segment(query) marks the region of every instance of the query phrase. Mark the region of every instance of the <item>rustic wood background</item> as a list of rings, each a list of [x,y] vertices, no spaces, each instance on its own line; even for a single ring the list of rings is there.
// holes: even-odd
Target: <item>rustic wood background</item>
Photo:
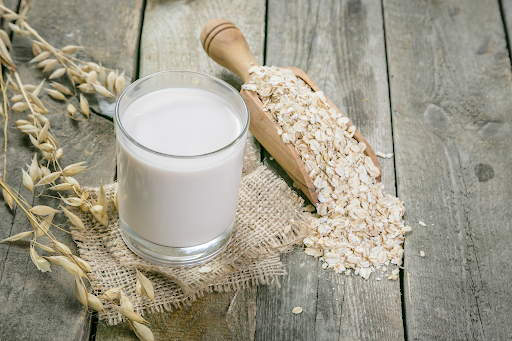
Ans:
[[[301,67],[354,123],[376,151],[395,152],[394,159],[381,159],[385,188],[406,202],[406,220],[413,228],[405,243],[405,269],[400,272],[400,281],[363,280],[323,270],[320,263],[299,248],[281,257],[290,274],[281,281],[281,286],[264,286],[234,293],[211,294],[197,300],[191,307],[148,317],[157,340],[510,340],[512,333],[512,181],[512,81],[509,32],[512,28],[512,0],[289,0],[200,0],[190,1],[158,0],[32,0],[28,20],[46,40],[58,47],[72,44],[85,46],[79,57],[124,70],[133,79],[166,69],[187,69],[213,74],[240,89],[241,80],[206,57],[199,41],[199,32],[206,21],[220,17],[233,21],[242,30],[257,61],[268,65]],[[75,300],[73,279],[55,266],[52,273],[40,273],[33,267],[25,244],[0,244],[0,340],[138,340],[125,323],[111,328],[98,320]],[[95,112],[88,121],[76,123],[54,113],[51,124],[59,141],[66,145],[65,164],[87,159],[89,165],[98,165],[78,178],[83,186],[112,181],[115,175],[115,140],[112,121],[112,103],[89,96]],[[7,183],[24,193],[20,168],[34,155],[27,140],[11,128],[9,134]],[[36,85],[44,76],[27,65],[32,53],[27,39],[14,35],[12,54],[23,80]],[[30,228],[26,218],[0,204],[0,239]],[[289,181],[279,166],[262,149],[262,162]],[[36,198],[33,203],[57,204],[52,198]],[[19,0],[4,0],[7,7],[18,10]],[[290,310],[299,305],[305,312],[295,316]],[[69,236],[56,233],[61,238],[71,243]],[[62,111],[64,104],[52,102]],[[420,219],[428,226],[417,225]]]

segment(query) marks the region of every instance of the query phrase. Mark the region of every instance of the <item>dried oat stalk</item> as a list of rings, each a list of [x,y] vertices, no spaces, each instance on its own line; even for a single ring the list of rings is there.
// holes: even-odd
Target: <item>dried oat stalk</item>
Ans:
[[[17,205],[26,215],[33,229],[8,237],[0,242],[14,242],[26,239],[30,244],[29,251],[32,262],[42,272],[51,272],[51,265],[61,266],[75,277],[75,291],[78,301],[87,307],[101,312],[105,303],[110,303],[126,317],[135,333],[142,340],[154,340],[151,330],[142,323],[148,323],[138,314],[133,311],[133,305],[127,297],[118,293],[120,288],[108,289],[100,288],[89,275],[91,267],[85,260],[72,254],[70,248],[56,239],[52,232],[53,228],[60,228],[52,223],[55,214],[65,214],[71,224],[87,232],[84,224],[78,216],[71,211],[70,206],[90,212],[96,220],[104,226],[108,226],[107,201],[105,192],[102,185],[97,199],[90,198],[74,177],[86,170],[85,161],[61,167],[59,160],[64,153],[52,131],[50,121],[47,116],[53,106],[40,98],[45,80],[37,85],[23,84],[8,49],[13,47],[6,32],[0,29],[0,64],[11,71],[4,82],[3,71],[0,67],[0,81],[3,103],[0,113],[4,118],[4,169],[3,176],[0,180],[4,200],[11,210]],[[71,55],[83,47],[70,45],[57,49],[44,40],[25,20],[28,9],[27,2],[23,2],[19,14],[7,8],[0,3],[0,17],[9,22],[9,26],[15,34],[32,39],[32,50],[35,57],[29,62],[48,74],[48,79],[55,80],[50,84],[52,88],[46,88],[46,93],[55,100],[68,102],[66,116],[77,120],[78,107],[84,116],[88,119],[90,112],[88,101],[82,93],[97,93],[106,97],[119,97],[125,86],[125,74],[107,70],[100,64],[82,61]],[[5,182],[7,151],[7,130],[10,110],[18,112],[29,112],[25,118],[18,119],[15,123],[18,130],[27,136],[33,146],[39,153],[35,154],[27,168],[20,171],[24,187],[34,195],[39,195],[46,189],[58,192],[63,203],[60,210],[47,206],[39,206],[31,207],[25,199]],[[142,273],[137,282],[142,292],[152,299],[154,294],[152,284]],[[66,76],[73,86],[73,91],[58,81]],[[96,292],[103,293],[99,296],[88,292],[87,287],[95,288]],[[6,89],[13,91],[9,101]],[[40,255],[39,252],[45,252],[52,255]],[[9,111],[8,102],[12,103]]]

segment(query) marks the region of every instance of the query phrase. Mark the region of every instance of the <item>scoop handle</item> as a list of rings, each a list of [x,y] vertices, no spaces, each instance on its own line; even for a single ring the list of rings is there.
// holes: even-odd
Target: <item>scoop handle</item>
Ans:
[[[242,79],[244,83],[249,79],[249,68],[258,65],[251,52],[245,38],[236,25],[229,21],[224,19],[214,19],[209,21],[203,26],[200,37],[203,48],[208,55],[219,64],[233,72]]]

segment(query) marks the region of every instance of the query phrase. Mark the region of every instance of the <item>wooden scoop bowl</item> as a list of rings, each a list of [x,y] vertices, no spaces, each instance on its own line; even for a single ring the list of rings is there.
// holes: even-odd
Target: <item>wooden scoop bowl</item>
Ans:
[[[292,144],[284,143],[277,131],[280,127],[268,111],[264,111],[263,105],[257,94],[253,91],[241,90],[241,95],[246,102],[250,111],[250,130],[255,137],[280,165],[308,198],[315,204],[319,203],[317,193],[314,185],[306,170],[303,162]],[[200,38],[203,48],[210,57],[218,63],[236,74],[246,83],[251,79],[248,70],[252,67],[258,65],[252,54],[242,33],[232,22],[224,19],[214,19],[207,22],[202,29]],[[322,90],[314,83],[304,71],[293,67],[288,67],[294,75],[300,78],[311,87],[314,92]],[[366,144],[365,154],[371,158],[375,166],[381,167],[374,152],[358,130],[354,135],[355,140]],[[329,106],[339,112],[341,111],[326,97]],[[380,182],[380,175],[376,180]],[[349,121],[348,126],[352,125]]]

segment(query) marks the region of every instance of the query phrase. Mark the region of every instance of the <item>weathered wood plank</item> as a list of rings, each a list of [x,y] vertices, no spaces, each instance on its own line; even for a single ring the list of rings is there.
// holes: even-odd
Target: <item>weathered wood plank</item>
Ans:
[[[54,266],[52,273],[41,273],[35,268],[30,259],[26,243],[0,244],[0,340],[89,340],[90,314],[75,298],[73,279],[65,270]],[[138,37],[129,45],[125,38],[139,31],[130,20],[139,23],[137,16],[143,0],[107,2],[91,0],[80,2],[69,2],[33,0],[27,21],[45,38],[56,47],[72,44],[97,47],[102,45],[102,35],[95,35],[92,30],[107,27],[103,19],[115,5],[120,8],[122,4],[130,7],[131,16],[116,22],[117,28],[109,28],[110,43],[107,55],[82,53],[83,59],[98,61],[97,57],[106,64],[118,58],[123,64],[117,66],[133,70]],[[86,160],[91,169],[76,177],[82,185],[97,185],[100,181],[107,182],[112,181],[115,173],[115,140],[112,122],[93,114],[88,121],[76,122],[58,113],[48,115],[55,135],[65,152],[61,160],[63,165]],[[23,118],[25,114],[11,113],[8,135],[7,182],[29,199],[32,195],[22,187],[21,180],[21,167],[30,162],[34,152],[27,138],[12,128],[14,120]],[[15,35],[13,42],[13,57],[23,81],[27,84],[37,84],[44,76],[38,71],[31,69],[26,62],[32,58],[29,40]],[[31,226],[21,211],[16,209],[12,214],[3,203],[0,207],[0,239],[24,231],[30,230]],[[69,246],[74,245],[69,235],[54,228],[54,235]],[[34,204],[58,205],[58,200],[46,197],[29,200]],[[66,104],[56,102],[45,95],[41,98],[49,102],[60,110],[65,111]],[[66,227],[65,218],[59,216],[53,222]],[[121,50],[132,57],[121,56]],[[3,131],[0,138],[3,142]]]
[[[507,35],[506,35],[508,42],[508,47],[510,47],[512,42],[511,40],[512,38],[511,33],[512,35],[512,1],[510,0],[498,0],[500,4],[500,7],[502,18],[504,21],[504,25]]]
[[[209,58],[204,51],[199,38],[202,27],[208,20],[219,17],[232,21],[242,30],[253,53],[256,60],[261,64],[263,60],[265,2],[261,0],[248,2],[236,0],[222,1],[196,1],[188,3],[178,2],[163,2],[155,0],[149,0],[147,4],[141,44],[140,77],[145,76],[152,73],[165,70],[187,70],[203,72],[221,78],[240,90],[242,82],[238,77]]]
[[[214,341],[237,340],[252,340],[254,332],[251,326],[255,320],[255,308],[256,290],[242,290],[237,293],[214,293],[208,294],[194,302],[191,306],[182,308],[170,313],[162,313],[152,314],[145,317],[149,322],[156,340],[203,340]],[[131,330],[127,322],[113,327],[100,322],[96,334],[96,341],[137,341],[138,339]]]
[[[261,0],[247,2],[236,0],[222,1],[218,0],[212,1],[201,0],[190,2],[163,2],[155,0],[147,0],[141,44],[140,77],[163,70],[189,70],[202,72],[219,77],[239,89],[242,83],[239,78],[210,59],[203,50],[199,38],[202,26],[210,19],[223,18],[233,21],[244,33],[257,61],[261,63],[263,60],[265,1]],[[194,303],[191,307],[148,317],[157,339],[160,335],[172,340],[252,340],[254,335],[256,288],[251,288],[239,292],[233,302],[234,293],[214,294],[208,295]],[[125,323],[111,328],[100,321],[97,332],[97,340],[136,340],[133,334],[127,332],[129,328]]]
[[[512,252],[512,213],[510,206],[512,191],[510,159],[512,155],[512,117],[509,112],[512,105],[512,73],[499,6],[497,0],[465,1],[435,1],[385,0],[384,5],[387,52],[389,67],[394,137],[397,165],[398,193],[407,205],[407,219],[414,228],[406,241],[406,269],[404,297],[408,340],[508,340],[512,334]],[[426,228],[417,224],[418,220],[426,222]],[[423,258],[418,255],[421,249],[427,255]]]
[[[301,68],[323,89],[326,94],[354,123],[375,151],[393,152],[391,122],[381,6],[380,1],[367,0],[333,1],[274,1],[269,1],[267,29],[267,65],[294,66]],[[305,255],[300,248],[282,258],[289,272],[281,287],[263,287],[258,290],[256,340],[399,340],[404,338],[401,313],[400,283],[386,280],[376,281],[376,273],[368,281],[323,270],[318,260]],[[395,195],[393,160],[381,160],[383,179],[387,191]],[[301,306],[305,311],[299,315],[292,315],[291,310],[296,306]],[[287,178],[276,164],[269,160],[267,164],[280,174]]]
[[[42,35],[48,41],[53,42],[56,47],[63,47],[67,45],[77,45],[85,47],[75,55],[80,59],[99,62],[105,67],[126,72],[127,84],[129,84],[135,75],[140,31],[143,0],[113,1],[89,0],[62,3],[62,1],[52,0],[43,5],[38,2],[34,2],[29,13],[31,26],[42,27],[46,29],[39,33],[51,32],[51,35]],[[87,95],[90,104],[93,111],[113,118],[115,104],[115,100],[106,98],[102,96]],[[35,11],[39,11],[37,17]]]

